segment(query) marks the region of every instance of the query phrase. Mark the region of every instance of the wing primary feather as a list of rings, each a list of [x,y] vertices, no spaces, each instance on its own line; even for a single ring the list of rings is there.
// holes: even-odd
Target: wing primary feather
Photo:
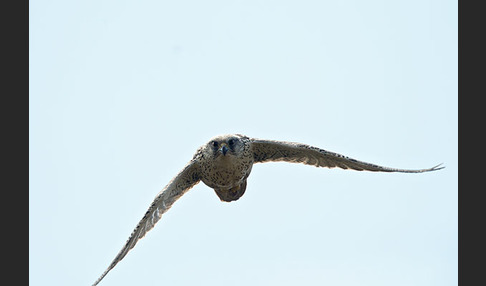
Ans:
[[[160,219],[165,212],[171,208],[172,204],[190,189],[199,182],[198,167],[194,161],[190,161],[185,167],[177,176],[172,179],[169,183],[156,197],[143,217],[132,232],[124,246],[119,252],[109,266],[96,281],[93,286],[97,285],[107,274],[110,270],[114,268],[118,262],[122,260],[125,256],[147,232],[151,230]]]

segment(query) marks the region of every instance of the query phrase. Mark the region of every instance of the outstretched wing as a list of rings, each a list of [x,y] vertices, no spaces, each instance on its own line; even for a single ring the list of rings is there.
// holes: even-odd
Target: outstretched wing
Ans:
[[[153,228],[155,224],[159,221],[163,213],[164,213],[171,207],[173,203],[183,195],[191,188],[198,183],[200,179],[199,177],[198,166],[192,159],[177,176],[173,178],[165,188],[157,195],[147,211],[132,233],[124,246],[109,266],[93,285],[94,286],[98,284],[115,265],[125,257],[125,256],[147,232]]]
[[[269,140],[251,139],[255,163],[261,163],[275,161],[282,161],[294,163],[301,163],[318,167],[326,167],[331,168],[338,167],[344,169],[351,169],[361,171],[363,170],[381,172],[393,172],[418,173],[438,170],[444,168],[438,165],[431,168],[414,170],[393,168],[385,167],[361,161],[339,154],[331,152],[315,147],[298,143],[278,141]]]

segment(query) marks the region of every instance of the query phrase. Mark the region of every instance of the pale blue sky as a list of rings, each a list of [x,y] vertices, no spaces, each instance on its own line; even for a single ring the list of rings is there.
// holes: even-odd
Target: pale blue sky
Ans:
[[[442,286],[457,285],[457,240],[458,228],[457,191],[457,1],[230,1],[53,1],[30,1],[29,14],[30,163],[29,168],[29,272],[31,285],[91,285],[117,254],[159,190],[191,159],[196,149],[216,134],[241,133],[251,137],[302,142],[368,162],[399,168],[425,168],[443,162],[446,168],[438,172],[419,174],[374,173],[322,168],[286,163],[255,164],[244,196],[236,202],[223,203],[202,182],[180,199],[147,236],[107,275],[100,285],[387,285]]]

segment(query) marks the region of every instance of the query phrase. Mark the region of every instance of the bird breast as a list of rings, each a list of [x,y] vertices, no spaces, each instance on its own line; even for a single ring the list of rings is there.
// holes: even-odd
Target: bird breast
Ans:
[[[218,158],[210,163],[203,166],[202,175],[202,181],[208,186],[212,188],[226,189],[238,186],[247,178],[251,171],[252,163],[240,157],[228,157]]]

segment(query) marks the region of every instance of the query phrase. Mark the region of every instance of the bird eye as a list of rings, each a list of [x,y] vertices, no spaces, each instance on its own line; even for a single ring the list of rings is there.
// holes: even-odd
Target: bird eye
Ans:
[[[230,146],[234,145],[235,141],[234,139],[230,139],[229,138],[228,143]]]
[[[217,148],[218,146],[218,142],[216,141],[212,141],[212,143],[211,143],[214,148]]]

